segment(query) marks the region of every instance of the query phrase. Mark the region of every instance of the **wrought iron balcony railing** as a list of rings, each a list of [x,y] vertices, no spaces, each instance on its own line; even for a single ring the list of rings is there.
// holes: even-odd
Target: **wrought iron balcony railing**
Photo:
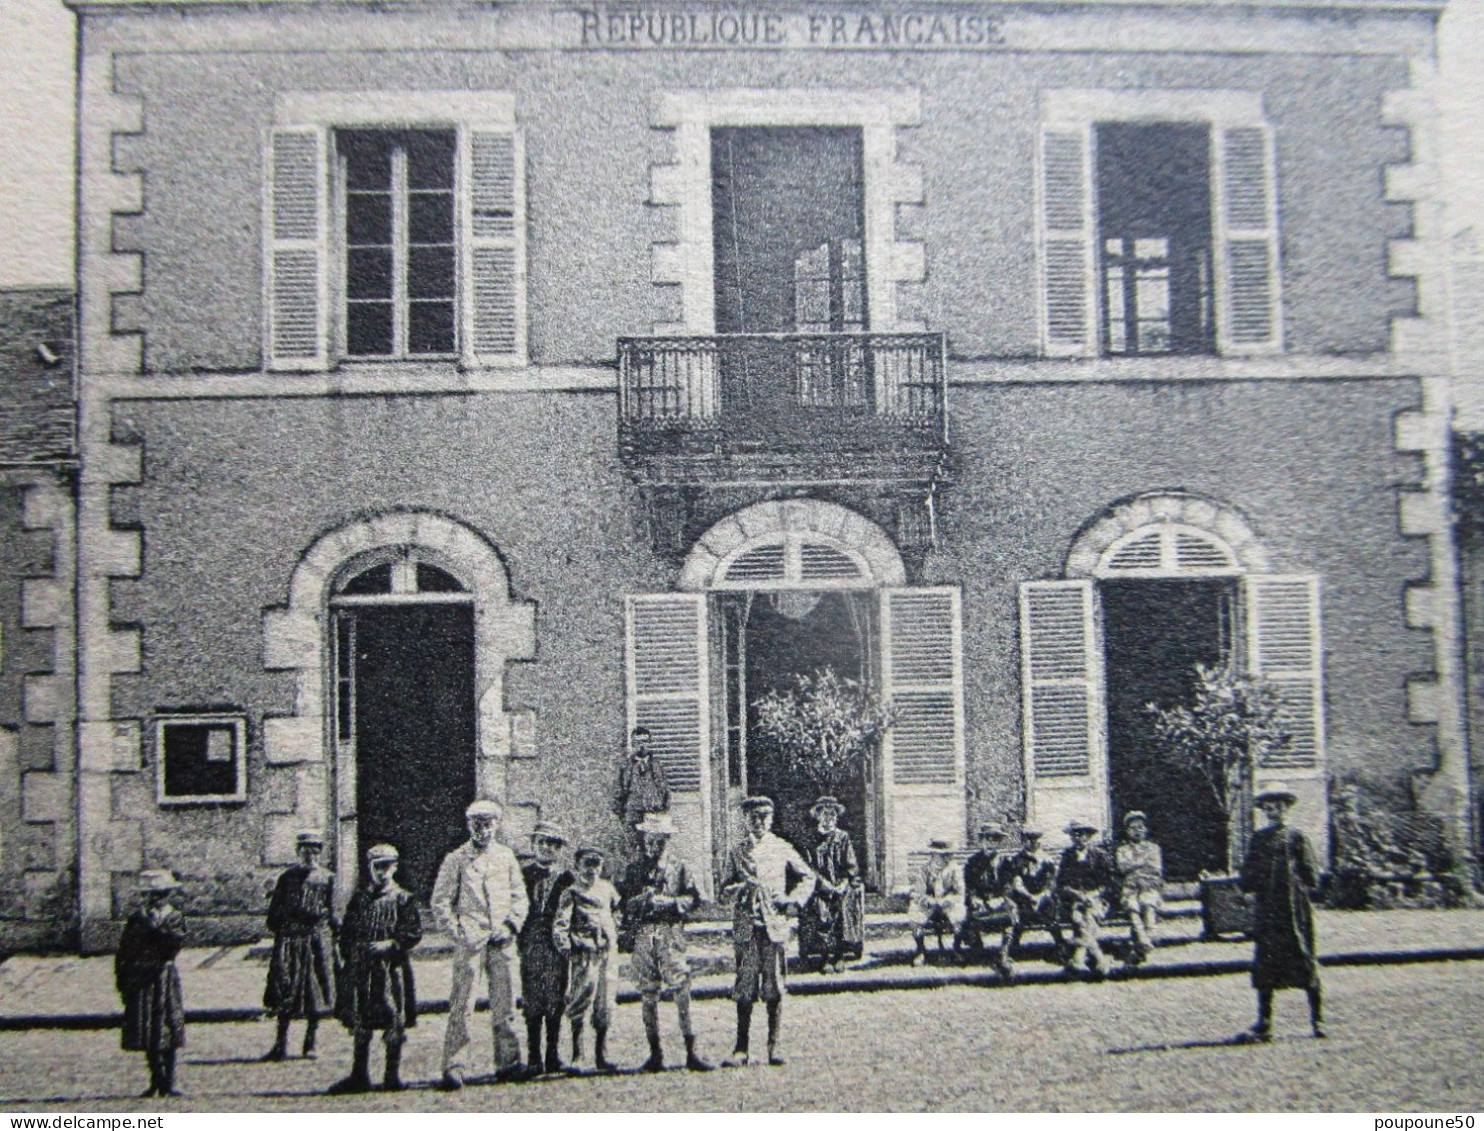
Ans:
[[[941,449],[945,438],[946,343],[943,334],[865,332],[832,334],[766,334],[629,338],[619,339],[621,437],[627,453],[640,449],[656,453],[734,448],[868,450],[886,441]]]

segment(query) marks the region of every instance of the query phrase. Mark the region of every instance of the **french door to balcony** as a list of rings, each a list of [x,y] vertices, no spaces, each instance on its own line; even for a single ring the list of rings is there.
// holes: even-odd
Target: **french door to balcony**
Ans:
[[[743,412],[760,423],[773,417],[784,423],[801,408],[871,408],[872,390],[865,342],[845,336],[868,329],[865,270],[862,143],[860,129],[812,127],[716,128],[712,134],[713,210],[716,327],[719,334],[756,336],[722,376],[723,412]]]

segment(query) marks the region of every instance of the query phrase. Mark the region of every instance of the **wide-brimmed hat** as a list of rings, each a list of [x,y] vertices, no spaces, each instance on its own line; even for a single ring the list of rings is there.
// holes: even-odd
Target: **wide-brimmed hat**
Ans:
[[[471,803],[465,810],[465,819],[472,819],[478,817],[498,820],[502,815],[502,807],[492,799],[478,799]]]
[[[1033,827],[1025,827],[1020,830],[1020,835],[1022,839],[1026,839],[1041,838],[1045,836],[1044,831],[1039,828]]]
[[[774,811],[775,805],[772,799],[764,796],[750,796],[740,801],[740,807],[745,814],[761,810]]]
[[[1129,811],[1123,818],[1122,825],[1125,827],[1136,821],[1141,821],[1147,824],[1148,820],[1146,813],[1140,810]]]
[[[979,827],[978,834],[980,838],[988,836],[998,839],[1003,839],[1007,834],[1003,827],[998,823],[985,821]]]
[[[368,865],[391,861],[394,862],[399,860],[400,855],[398,850],[395,846],[385,843],[379,843],[369,848],[367,852]]]
[[[1260,805],[1267,801],[1281,801],[1291,805],[1297,801],[1297,795],[1283,782],[1274,781],[1267,783],[1260,787],[1254,800],[1255,805]]]
[[[555,841],[564,845],[568,843],[568,838],[560,827],[551,822],[545,821],[537,821],[531,832],[532,839],[543,839]]]
[[[934,838],[929,841],[928,850],[935,853],[948,852],[952,852],[952,846],[949,841],[943,838]]]
[[[831,810],[838,814],[845,812],[845,807],[835,796],[821,795],[813,804],[809,811],[811,816],[817,817],[820,813],[826,810]]]
[[[1074,819],[1066,825],[1064,831],[1070,834],[1074,835],[1080,832],[1095,833],[1099,831],[1098,827],[1080,819]]]
[[[676,832],[672,815],[667,812],[648,812],[640,822],[635,825],[636,830],[643,834],[673,836]]]
[[[324,847],[325,842],[323,834],[314,830],[304,830],[296,834],[296,847]]]
[[[137,889],[142,892],[163,892],[179,889],[181,885],[172,872],[167,869],[147,869],[138,873],[136,884]]]

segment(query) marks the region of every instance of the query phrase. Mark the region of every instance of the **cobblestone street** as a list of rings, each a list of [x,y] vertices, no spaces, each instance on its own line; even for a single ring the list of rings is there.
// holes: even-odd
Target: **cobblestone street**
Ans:
[[[426,1017],[410,1039],[405,1074],[413,1088],[393,1100],[399,1110],[1062,1110],[1363,1110],[1464,1111],[1484,1108],[1484,1084],[1477,1071],[1478,1050],[1484,1046],[1484,969],[1474,963],[1338,969],[1325,973],[1331,1040],[1309,1039],[1302,994],[1279,995],[1278,1041],[1267,1047],[1234,1047],[1221,1043],[1251,1022],[1252,994],[1245,978],[1230,976],[1123,984],[1025,986],[1010,991],[967,986],[792,999],[786,1017],[786,1067],[546,1080],[520,1085],[474,1086],[455,1096],[432,1090],[445,1018]],[[179,1074],[184,1097],[164,1105],[132,1099],[145,1083],[143,1057],[118,1051],[117,1033],[40,1030],[0,1034],[0,1093],[10,1110],[41,1109],[64,1102],[71,1110],[356,1110],[383,1107],[387,1096],[330,1099],[320,1093],[348,1068],[349,1041],[339,1026],[326,1026],[320,1059],[267,1066],[255,1061],[272,1039],[268,1024],[193,1024]],[[717,1060],[731,1047],[731,1004],[715,1000],[697,1005],[702,1050]],[[615,1023],[612,1056],[623,1065],[643,1060],[638,1008],[623,1005]],[[672,1064],[681,1053],[669,1005],[662,1014]],[[759,1010],[753,1042],[761,1047],[763,1024]],[[480,1053],[488,1057],[488,1031],[481,1026]]]

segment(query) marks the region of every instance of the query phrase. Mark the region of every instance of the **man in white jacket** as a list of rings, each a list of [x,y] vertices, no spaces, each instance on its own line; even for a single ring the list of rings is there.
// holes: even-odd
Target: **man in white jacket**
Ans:
[[[446,856],[439,869],[430,905],[439,928],[449,934],[455,948],[448,1017],[443,1050],[443,1088],[455,1091],[463,1086],[477,968],[482,964],[486,972],[497,1080],[510,1079],[522,1074],[521,1053],[515,1026],[515,999],[519,978],[516,938],[527,915],[528,897],[516,854],[495,839],[501,815],[499,804],[490,800],[477,800],[465,810],[471,840]]]

